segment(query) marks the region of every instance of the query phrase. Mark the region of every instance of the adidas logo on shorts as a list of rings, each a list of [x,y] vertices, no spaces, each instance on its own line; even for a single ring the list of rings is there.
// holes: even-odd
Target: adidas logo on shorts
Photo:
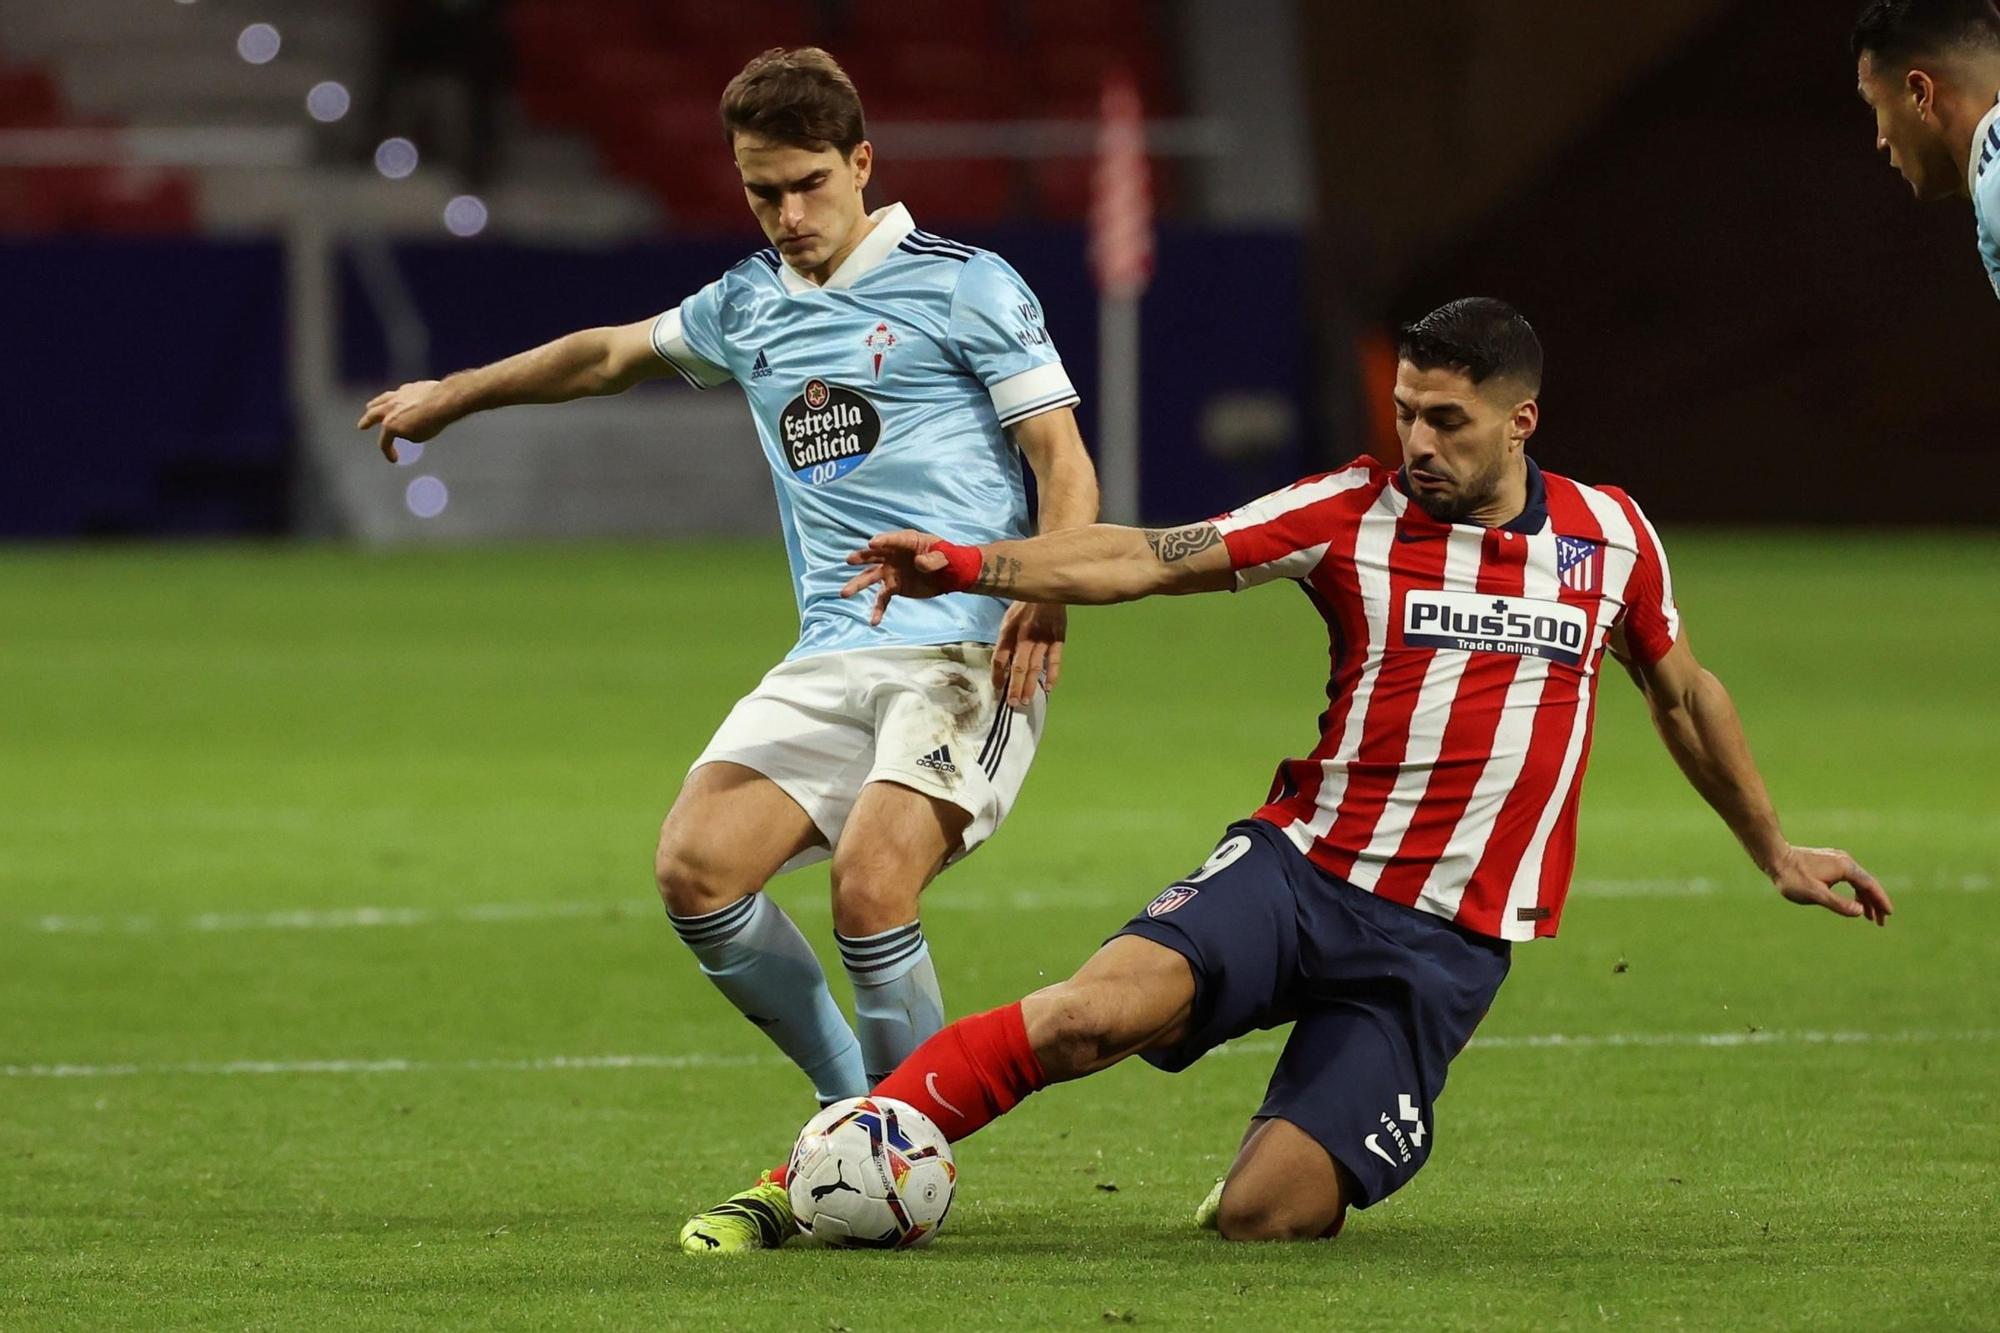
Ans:
[[[955,776],[959,771],[950,756],[948,746],[941,746],[916,760],[917,766],[927,768],[941,773]]]

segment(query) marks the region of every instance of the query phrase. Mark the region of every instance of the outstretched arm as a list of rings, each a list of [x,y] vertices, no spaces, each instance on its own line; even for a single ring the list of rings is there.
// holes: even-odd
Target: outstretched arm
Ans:
[[[1647,665],[1633,657],[1620,629],[1611,646],[1644,694],[1654,722],[1669,752],[1695,789],[1717,811],[1756,864],[1788,900],[1884,924],[1894,907],[1879,882],[1842,849],[1794,847],[1784,836],[1730,696],[1718,678],[1701,666],[1682,637],[1658,660]],[[1852,887],[1851,899],[1833,891],[1836,882]]]
[[[879,535],[847,562],[867,567],[844,586],[842,596],[853,596],[872,586],[879,590],[871,619],[877,624],[893,596],[932,597],[948,592],[975,592],[1023,600],[1075,604],[1109,604],[1151,596],[1227,590],[1234,584],[1230,558],[1215,525],[1206,521],[1174,529],[1139,529],[1101,524],[977,547],[956,545],[933,535],[909,531]]]
[[[621,392],[647,379],[668,373],[672,368],[655,352],[651,339],[651,320],[628,325],[586,329],[481,368],[458,372],[444,379],[409,383],[372,398],[356,426],[361,430],[379,429],[378,445],[388,461],[397,462],[396,439],[425,442],[456,421],[477,411],[520,404],[560,402]]]

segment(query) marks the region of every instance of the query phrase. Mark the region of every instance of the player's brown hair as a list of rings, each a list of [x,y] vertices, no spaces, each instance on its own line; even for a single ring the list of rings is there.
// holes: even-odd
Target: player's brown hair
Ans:
[[[774,48],[753,57],[725,88],[719,108],[726,139],[733,144],[736,133],[748,132],[814,151],[832,147],[847,157],[866,136],[862,103],[853,82],[832,55],[818,47]]]

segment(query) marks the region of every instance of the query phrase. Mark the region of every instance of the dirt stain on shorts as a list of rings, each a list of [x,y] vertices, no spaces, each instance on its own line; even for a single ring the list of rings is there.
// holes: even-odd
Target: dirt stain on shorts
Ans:
[[[943,676],[941,684],[945,693],[944,706],[949,713],[954,730],[959,733],[966,733],[976,728],[980,722],[981,702],[979,692],[970,677],[962,671],[949,671]]]

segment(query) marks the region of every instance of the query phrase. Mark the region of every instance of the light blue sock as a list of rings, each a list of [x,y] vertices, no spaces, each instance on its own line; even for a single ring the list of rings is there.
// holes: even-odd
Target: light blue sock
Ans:
[[[942,994],[919,921],[904,926],[870,936],[850,937],[836,933],[836,940],[854,989],[858,1036],[871,1087],[893,1071],[918,1045],[943,1027]]]
[[[822,968],[808,943],[781,908],[760,891],[716,912],[687,917],[668,914],[673,927],[699,960],[702,972],[811,1079],[822,1104],[866,1094],[869,1086],[856,1036],[831,995]]]

